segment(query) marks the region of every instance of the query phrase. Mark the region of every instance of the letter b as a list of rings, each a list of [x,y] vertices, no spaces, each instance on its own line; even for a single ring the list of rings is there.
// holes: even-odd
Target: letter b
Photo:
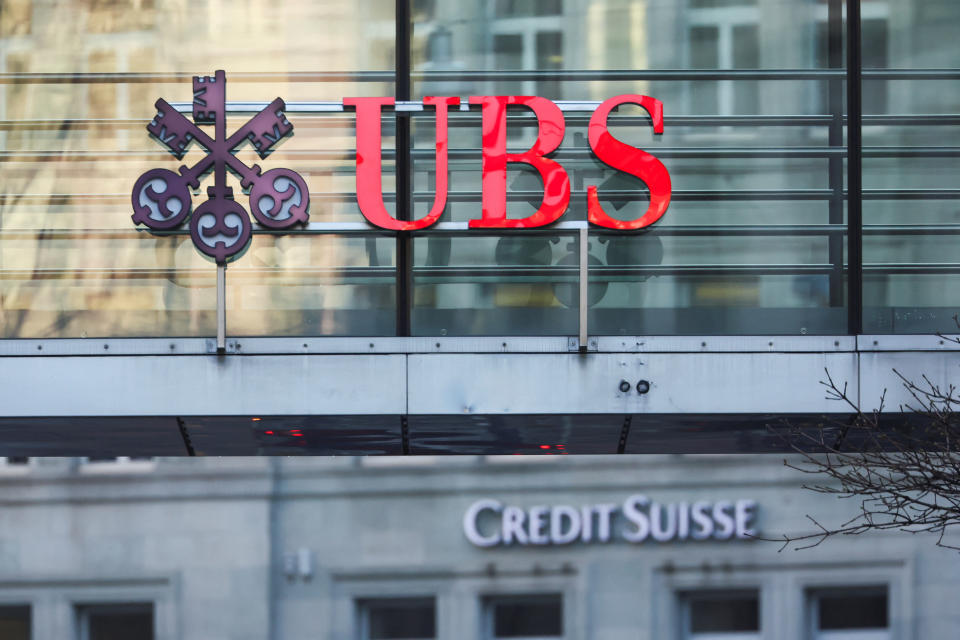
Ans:
[[[469,228],[529,228],[543,226],[554,222],[561,217],[568,207],[570,198],[570,181],[567,173],[559,163],[544,157],[559,146],[564,136],[565,126],[563,115],[558,106],[546,98],[531,96],[472,96],[469,103],[482,106],[482,218],[469,220]],[[506,214],[506,169],[509,162],[527,163],[538,171],[544,183],[544,197],[541,205],[533,215],[520,219],[507,219]],[[523,105],[533,110],[538,119],[538,137],[531,150],[518,154],[508,153],[506,149],[506,111],[508,105]]]

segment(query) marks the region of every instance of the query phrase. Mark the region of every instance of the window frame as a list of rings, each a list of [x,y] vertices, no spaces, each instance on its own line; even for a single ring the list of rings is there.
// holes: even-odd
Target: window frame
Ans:
[[[439,636],[438,631],[439,625],[437,599],[436,595],[430,595],[420,596],[413,595],[409,596],[363,597],[355,599],[356,614],[357,618],[356,627],[358,640],[372,640],[370,633],[370,617],[371,607],[379,604],[396,602],[423,603],[429,603],[433,605],[434,621],[434,635],[430,637],[421,637],[405,639],[403,640],[436,640]]]
[[[832,585],[828,587],[815,588],[807,588],[804,595],[806,606],[806,635],[809,640],[890,640],[894,639],[892,623],[891,590],[889,585],[879,583],[847,586],[839,585]],[[839,630],[820,630],[819,625],[819,602],[822,597],[833,595],[874,595],[882,592],[887,602],[887,615],[886,626],[882,628],[858,628]]]
[[[525,640],[556,640],[568,637],[567,610],[567,599],[564,592],[543,590],[538,592],[510,592],[486,594],[482,596],[482,632],[481,637],[485,640],[509,640],[509,638],[521,638]],[[533,603],[551,601],[558,598],[560,604],[561,618],[561,635],[535,636],[497,636],[495,612],[497,604],[514,602],[521,603]]]
[[[36,634],[36,605],[32,598],[16,598],[12,597],[9,599],[5,597],[0,597],[0,609],[7,608],[23,608],[27,610],[27,617],[29,634],[28,638],[33,638]]]
[[[73,605],[75,614],[76,636],[79,640],[90,640],[89,618],[92,611],[98,613],[138,613],[149,607],[153,630],[153,640],[158,640],[158,619],[157,604],[152,601],[130,601],[128,602],[96,602],[90,603],[78,602]]]
[[[678,606],[680,617],[677,625],[682,640],[763,640],[762,608],[764,599],[761,588],[737,588],[719,590],[711,588],[683,590],[676,593],[679,601]],[[692,602],[697,599],[710,600],[730,600],[742,598],[747,595],[755,596],[757,603],[757,631],[692,632]]]

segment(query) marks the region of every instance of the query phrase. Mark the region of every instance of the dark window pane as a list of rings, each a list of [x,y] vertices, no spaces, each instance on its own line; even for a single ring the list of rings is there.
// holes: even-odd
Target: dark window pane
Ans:
[[[563,0],[536,0],[536,16],[562,15],[563,11]]]
[[[853,594],[821,595],[818,602],[819,628],[823,630],[848,629],[878,629],[887,627],[887,597],[885,593],[875,593],[873,594]]]
[[[694,8],[715,8],[735,6],[748,6],[756,4],[756,0],[691,0],[690,6]]]
[[[366,603],[369,626],[369,640],[411,639],[416,638],[433,638],[435,634],[435,606],[433,600],[414,599],[416,600],[397,600]]]
[[[494,621],[494,634],[496,638],[561,636],[563,632],[563,616],[562,599],[560,595],[546,597],[528,598],[514,598],[492,602]]]
[[[757,24],[739,25],[733,27],[733,67],[739,69],[755,69],[760,68],[758,29]],[[735,84],[734,101],[735,114],[754,114],[759,113],[759,83],[754,81],[743,81]]]
[[[562,0],[496,0],[494,11],[495,16],[501,18],[518,17],[541,16],[561,15],[563,11],[563,4]]]
[[[85,616],[89,640],[152,640],[154,635],[153,607],[149,604],[142,605],[125,605],[88,607],[85,611]]]
[[[517,70],[523,68],[523,37],[518,34],[500,34],[494,36],[494,50],[495,68],[499,70]],[[498,90],[510,94],[522,94],[522,83],[518,82],[505,81],[498,85]]]
[[[0,609],[0,637],[4,640],[30,640],[31,636],[30,606],[2,606]]]
[[[711,26],[703,26],[701,27],[693,27],[690,32],[690,65],[692,69],[712,69],[718,67],[718,28]],[[718,112],[718,87],[716,82],[708,81],[693,81],[691,91],[692,99],[691,112],[698,114],[714,114]]]
[[[888,67],[888,49],[887,20],[864,20],[862,26],[862,53],[863,67],[867,69],[882,68]],[[863,93],[862,100],[865,113],[881,114],[887,112],[887,90],[890,82],[882,80],[864,80],[862,89]]]
[[[690,602],[690,627],[692,632],[732,632],[759,631],[759,615],[758,598],[754,595],[740,597],[692,598]]]
[[[541,70],[558,70],[563,68],[563,32],[545,31],[536,33],[536,69]],[[556,100],[561,98],[562,84],[558,81],[540,81],[537,94]]]

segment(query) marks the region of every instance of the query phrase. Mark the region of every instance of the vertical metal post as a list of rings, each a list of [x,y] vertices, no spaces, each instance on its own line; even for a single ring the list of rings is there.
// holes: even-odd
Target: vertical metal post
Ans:
[[[829,277],[829,306],[836,308],[843,307],[847,303],[844,284],[844,238],[841,234],[831,232],[828,237],[828,257],[832,267]],[[843,38],[844,29],[843,20],[843,0],[829,0],[827,27],[827,66],[831,69],[842,69],[844,65]],[[844,83],[842,78],[831,79],[827,81],[827,105],[831,119],[828,131],[828,143],[831,148],[843,147],[844,141],[843,129]],[[829,159],[829,174],[828,178],[830,193],[828,221],[832,225],[842,225],[844,221],[844,158],[832,154]]]
[[[226,297],[225,280],[226,264],[221,264],[217,263],[217,270],[217,353],[221,355],[225,353],[226,347]]]
[[[579,229],[579,275],[578,279],[579,289],[578,301],[579,319],[579,339],[578,346],[580,352],[586,352],[588,344],[588,255],[588,228],[585,226]]]
[[[862,333],[863,317],[862,282],[863,277],[862,264],[862,68],[860,0],[846,0],[847,20],[847,88],[848,120],[847,140],[848,232],[848,332],[855,335]]]
[[[396,199],[396,217],[400,220],[411,220],[411,185],[412,181],[411,150],[411,115],[407,112],[395,112],[396,133],[395,138],[396,159],[395,164]],[[413,294],[412,288],[413,248],[410,233],[398,231],[396,239],[396,332],[398,336],[411,336],[411,321]],[[395,25],[396,29],[395,48],[395,96],[397,101],[411,100],[411,26],[410,0],[397,0],[395,4]]]

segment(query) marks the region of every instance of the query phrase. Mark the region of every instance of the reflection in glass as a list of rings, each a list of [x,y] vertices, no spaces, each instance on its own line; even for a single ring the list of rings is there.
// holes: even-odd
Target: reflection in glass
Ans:
[[[960,4],[950,0],[905,3],[865,2],[863,6],[863,61],[866,75],[863,83],[864,143],[875,151],[865,151],[863,165],[864,332],[871,333],[957,332],[954,316],[960,309],[960,289],[957,278],[960,262],[956,241],[960,233],[960,198],[955,191],[960,162],[956,153],[941,151],[943,146],[956,146],[960,132],[953,114],[960,114],[960,86],[956,81],[923,79],[921,75],[891,79],[875,71],[889,67],[903,70],[944,69],[960,70],[954,34],[948,36],[949,26],[960,20]],[[904,147],[914,150],[908,154],[899,150]]]
[[[154,103],[160,96],[174,103],[191,100],[190,76],[225,68],[230,85],[228,100],[267,102],[280,95],[290,104],[299,100],[340,100],[344,95],[393,94],[394,4],[379,2],[247,2],[241,10],[213,0],[194,2],[104,2],[13,0],[0,4],[0,131],[0,337],[187,336],[215,334],[214,266],[198,257],[183,236],[157,237],[132,230],[129,193],[137,176],[153,167],[176,169],[179,163],[147,137],[145,126],[156,113]],[[393,249],[371,236],[375,252],[361,239],[257,237],[248,255],[228,271],[229,330],[240,335],[394,333]],[[358,220],[353,192],[353,119],[289,112],[296,134],[263,162],[248,144],[238,154],[248,164],[296,167],[312,191],[312,220]],[[228,132],[243,123],[250,114],[232,112],[228,117]],[[190,166],[201,157],[202,152],[195,144],[182,162]],[[385,189],[392,192],[392,164],[386,165]],[[393,144],[392,125],[384,130],[384,145]],[[235,193],[242,193],[237,181],[230,180]],[[360,275],[360,263],[374,270]],[[204,196],[194,195],[195,208]]]

